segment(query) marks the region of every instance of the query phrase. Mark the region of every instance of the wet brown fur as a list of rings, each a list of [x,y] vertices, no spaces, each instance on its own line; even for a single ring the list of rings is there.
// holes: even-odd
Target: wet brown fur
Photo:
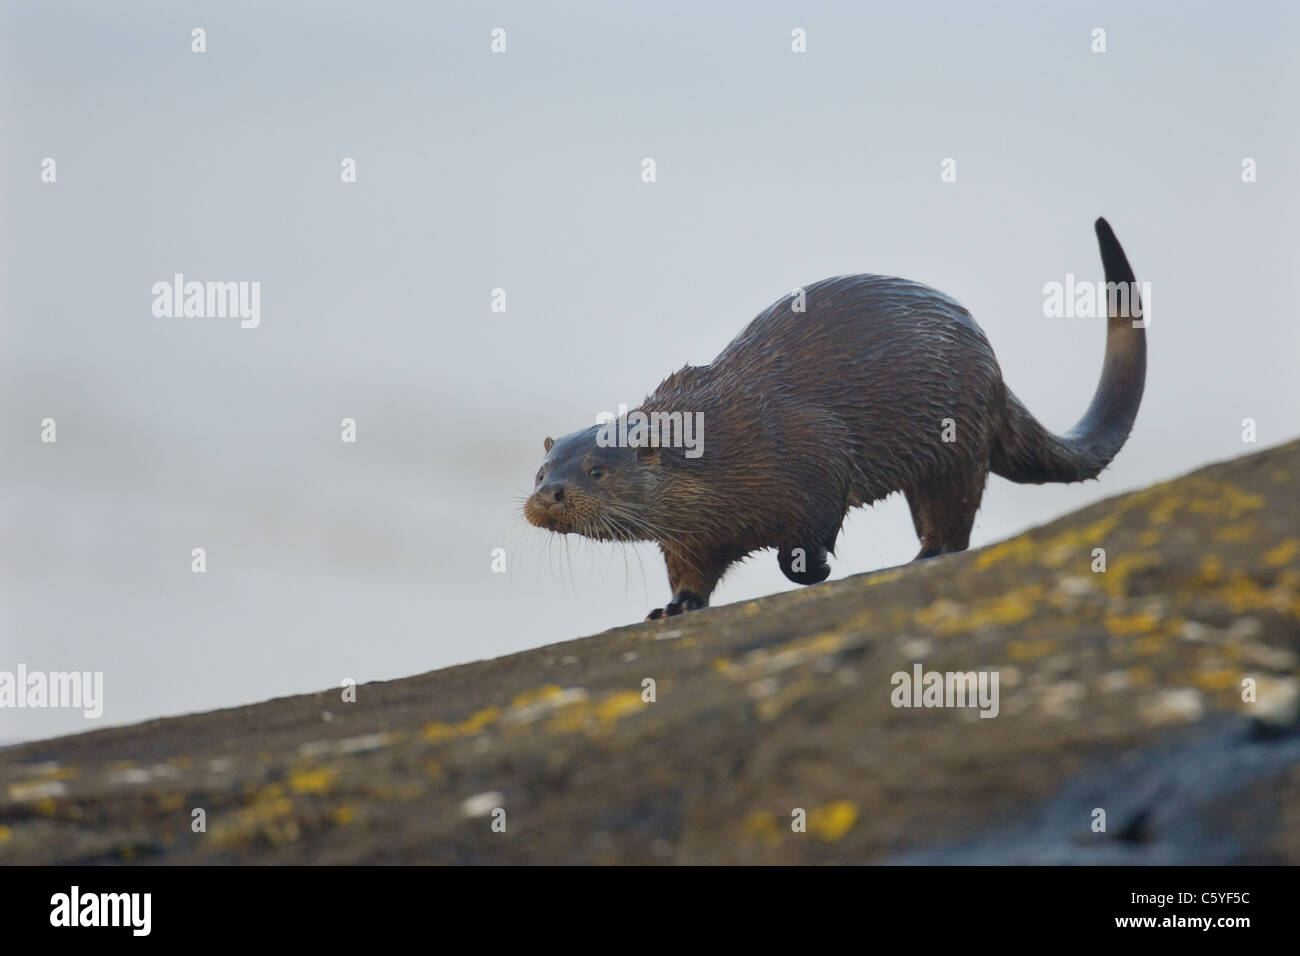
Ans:
[[[1005,386],[991,346],[968,312],[948,296],[912,281],[887,276],[857,275],[827,279],[805,288],[805,312],[795,312],[789,295],[762,311],[710,365],[683,368],[661,383],[639,408],[643,411],[704,413],[703,455],[692,460],[679,448],[598,447],[596,426],[547,443],[547,455],[524,513],[536,526],[605,540],[656,541],[665,556],[673,600],[651,618],[704,606],[728,566],[756,550],[776,547],[782,572],[799,584],[824,581],[846,511],[901,491],[906,495],[921,545],[918,559],[966,549],[989,471],[1020,483],[1071,482],[1096,477],[1123,445],[1134,421],[1145,382],[1145,335],[1126,312],[1110,315],[1102,378],[1081,423],[1063,437],[1047,432]],[[1100,218],[1095,225],[1108,282],[1133,282],[1133,273],[1109,226]],[[955,423],[955,441],[943,441],[946,419]]]

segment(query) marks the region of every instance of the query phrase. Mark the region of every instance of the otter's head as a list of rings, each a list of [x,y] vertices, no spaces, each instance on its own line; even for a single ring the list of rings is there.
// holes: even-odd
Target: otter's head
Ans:
[[[606,447],[597,443],[598,426],[557,439],[546,438],[544,444],[547,454],[536,476],[535,489],[525,503],[524,515],[532,525],[559,533],[575,533],[599,540],[653,540],[650,517],[655,490],[659,483],[659,448]]]

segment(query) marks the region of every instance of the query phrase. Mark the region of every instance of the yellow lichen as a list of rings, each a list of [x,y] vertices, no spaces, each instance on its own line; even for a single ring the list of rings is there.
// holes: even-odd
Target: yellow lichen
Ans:
[[[491,724],[499,720],[502,714],[500,708],[490,707],[477,711],[464,720],[454,725],[441,722],[432,722],[424,726],[421,733],[427,741],[436,743],[462,736],[472,736],[480,733]]]
[[[78,776],[78,768],[69,766],[67,767],[57,767],[37,775],[34,779],[49,781],[60,781],[74,779]]]
[[[805,678],[788,685],[772,696],[761,699],[755,705],[758,716],[765,721],[772,721],[799,700],[812,694],[819,688],[819,682],[811,678]]]
[[[292,842],[299,837],[301,831],[296,821],[292,819],[293,803],[279,783],[272,783],[258,791],[249,805],[241,809],[231,817],[218,820],[210,833],[214,846],[221,848],[246,845],[257,837],[261,837],[273,843]]]
[[[836,842],[849,831],[857,820],[859,813],[858,806],[849,800],[837,800],[818,808],[814,808],[809,814],[808,823],[809,830],[825,842]]]
[[[1151,633],[1142,636],[1133,642],[1133,651],[1142,656],[1149,656],[1157,654],[1168,646],[1168,641],[1166,635],[1162,633]]]
[[[1018,564],[1024,565],[1032,561],[1038,551],[1030,537],[1025,534],[988,548],[979,554],[975,562],[976,571],[983,571],[1004,560],[1013,560]]]
[[[1152,524],[1165,524],[1173,521],[1180,511],[1220,519],[1237,519],[1252,511],[1263,508],[1266,503],[1263,496],[1245,492],[1226,481],[1215,481],[1203,478],[1186,478],[1178,483],[1178,492],[1170,491],[1158,497],[1149,514]]]
[[[500,708],[490,707],[477,711],[456,727],[458,732],[466,736],[478,734],[491,723],[499,719],[501,715]]]
[[[1280,567],[1289,563],[1300,551],[1300,541],[1295,538],[1287,538],[1275,547],[1263,553],[1262,559],[1266,567]]]
[[[902,577],[904,572],[900,570],[880,572],[868,576],[864,583],[868,586],[874,586],[890,582],[898,579]]]
[[[1200,583],[1211,584],[1218,582],[1222,577],[1223,571],[1223,561],[1218,555],[1204,555],[1201,560],[1198,573],[1198,579]]]
[[[1124,596],[1128,590],[1129,577],[1136,572],[1160,566],[1161,556],[1155,552],[1140,551],[1124,553],[1109,563],[1106,571],[1097,574],[1097,580],[1102,590],[1111,596]]]
[[[757,839],[769,846],[774,846],[780,843],[783,833],[775,815],[768,811],[753,811],[742,823],[741,828],[742,835]]]
[[[1058,641],[1047,639],[1032,641],[1009,641],[1006,648],[1007,655],[1013,660],[1020,662],[1038,659],[1047,656],[1055,651],[1059,645]]]
[[[510,705],[512,709],[528,707],[551,700],[564,695],[564,690],[557,685],[551,684],[521,692],[513,698]]]
[[[626,691],[613,694],[599,701],[596,710],[596,716],[603,729],[608,729],[623,716],[632,712],[641,710],[646,704],[639,692],[633,691]]]
[[[289,781],[291,789],[296,793],[311,794],[320,794],[329,792],[333,787],[335,780],[335,773],[330,767],[300,770],[292,774]]]
[[[1136,614],[1127,616],[1115,615],[1107,615],[1104,619],[1104,625],[1109,633],[1115,636],[1150,632],[1156,630],[1160,625],[1160,619],[1154,614]]]
[[[1200,670],[1196,673],[1194,683],[1203,689],[1210,691],[1218,691],[1236,687],[1239,682],[1240,674],[1237,670],[1230,668]]]
[[[1213,541],[1225,543],[1245,543],[1255,538],[1258,532],[1258,526],[1253,522],[1241,522],[1241,523],[1226,525],[1215,528],[1212,534]]]
[[[1043,563],[1051,567],[1059,567],[1081,552],[1089,556],[1092,549],[1105,546],[1105,537],[1119,525],[1122,516],[1117,513],[1110,515],[1082,528],[1069,529],[1054,537],[1043,542],[1040,547],[1044,555]]]
[[[455,728],[450,725],[443,722],[432,722],[424,726],[422,733],[425,739],[430,742],[438,743],[456,736]]]
[[[1270,610],[1300,616],[1300,601],[1291,589],[1283,584],[1276,587],[1266,588],[1242,571],[1234,571],[1225,583],[1211,591],[1211,597],[1221,601],[1234,613],[1249,611]]]
[[[586,699],[576,700],[561,706],[544,727],[547,732],[558,734],[585,732],[594,735],[609,734],[617,722],[627,714],[644,710],[648,706],[643,700],[639,691],[629,691],[613,692],[594,702]]]
[[[942,636],[972,631],[981,627],[1013,624],[1032,617],[1045,592],[1043,585],[1031,585],[1015,589],[998,597],[976,602],[967,608],[943,598],[914,614],[915,623]]]

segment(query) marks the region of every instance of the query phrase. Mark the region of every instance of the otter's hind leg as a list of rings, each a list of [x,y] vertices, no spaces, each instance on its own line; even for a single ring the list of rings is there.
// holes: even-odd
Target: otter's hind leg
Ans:
[[[921,547],[916,560],[967,550],[970,533],[981,502],[987,476],[986,470],[964,476],[952,476],[905,491]]]
[[[829,577],[831,570],[827,556],[833,553],[845,516],[849,510],[851,490],[850,478],[851,470],[847,462],[841,462],[833,468],[828,462],[818,478],[823,492],[804,502],[806,510],[804,518],[800,523],[804,528],[803,533],[778,545],[778,564],[783,574],[792,582],[803,585],[817,584]]]
[[[784,575],[792,582],[805,585],[815,584],[825,580],[829,575],[831,570],[827,560],[828,552],[825,546],[817,546],[809,548],[781,548],[778,552],[778,563]]]

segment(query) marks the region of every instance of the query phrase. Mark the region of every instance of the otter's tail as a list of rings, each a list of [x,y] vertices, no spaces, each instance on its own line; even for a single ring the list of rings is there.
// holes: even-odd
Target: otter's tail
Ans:
[[[1107,283],[1108,329],[1105,356],[1100,380],[1087,412],[1074,428],[1064,436],[1055,435],[1042,426],[1008,389],[1006,422],[995,443],[991,460],[992,472],[1018,483],[1074,482],[1092,478],[1105,468],[1125,443],[1135,419],[1144,389],[1146,354],[1145,327],[1134,327],[1132,315],[1141,314],[1133,272],[1115,235],[1103,217],[1095,223]],[[1123,290],[1115,291],[1118,283],[1123,283]]]

